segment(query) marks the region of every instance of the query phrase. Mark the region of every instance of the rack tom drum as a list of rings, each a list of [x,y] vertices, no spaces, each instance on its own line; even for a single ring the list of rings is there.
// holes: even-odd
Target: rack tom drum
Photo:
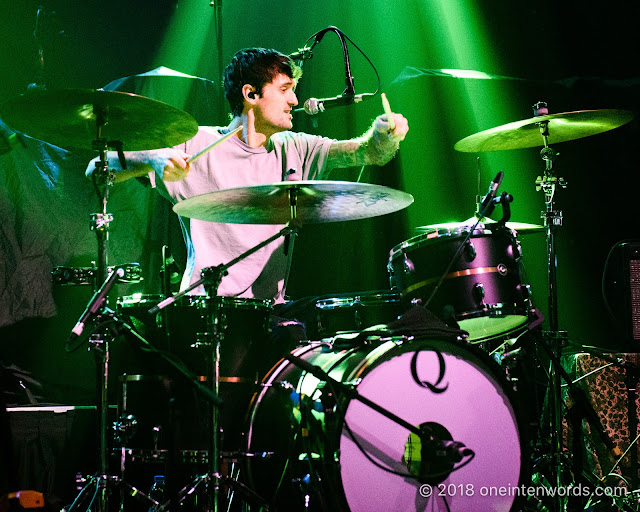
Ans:
[[[514,231],[499,227],[477,227],[466,240],[470,227],[455,229],[434,229],[414,237],[398,245],[391,250],[388,266],[391,288],[399,292],[405,302],[420,303],[448,324],[454,319],[463,330],[469,331],[469,340],[477,343],[521,330],[527,325],[530,306],[528,285],[523,285],[521,271],[521,248]]]

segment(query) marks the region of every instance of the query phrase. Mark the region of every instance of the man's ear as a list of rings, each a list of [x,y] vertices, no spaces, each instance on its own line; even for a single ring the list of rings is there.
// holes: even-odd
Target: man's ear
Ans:
[[[253,104],[256,100],[256,96],[259,96],[254,87],[249,84],[245,84],[242,89],[243,96],[244,96],[247,101]]]

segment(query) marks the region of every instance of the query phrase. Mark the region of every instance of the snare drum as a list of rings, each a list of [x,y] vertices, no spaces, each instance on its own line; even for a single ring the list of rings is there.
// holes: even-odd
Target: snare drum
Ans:
[[[530,306],[528,286],[522,283],[521,268],[521,248],[514,232],[506,228],[494,227],[490,229],[483,227],[476,228],[460,250],[454,261],[452,259],[469,233],[470,226],[450,230],[438,229],[418,235],[398,245],[391,250],[388,266],[391,288],[397,290],[405,301],[421,303],[445,322],[455,320],[462,329],[470,332],[469,341],[481,342],[500,336],[511,336],[526,326]],[[444,279],[432,298],[433,291],[445,272]]]
[[[336,351],[330,343],[318,343],[296,349],[292,354],[322,369],[341,383],[353,385],[358,393],[412,425],[422,427],[443,443],[452,440],[462,443],[475,454],[471,462],[469,453],[456,462],[427,447],[422,451],[420,439],[405,427],[355,399],[348,400],[329,384],[302,370],[287,360],[280,361],[263,380],[262,389],[253,397],[247,435],[248,451],[257,455],[247,460],[249,485],[275,509],[286,512],[303,509],[306,492],[310,497],[310,509],[358,512],[385,511],[450,511],[487,510],[509,512],[515,493],[481,494],[478,489],[514,489],[519,485],[523,458],[518,419],[511,402],[512,390],[497,364],[477,347],[452,342],[417,339],[394,339]],[[428,482],[434,491],[430,496],[423,491]]]

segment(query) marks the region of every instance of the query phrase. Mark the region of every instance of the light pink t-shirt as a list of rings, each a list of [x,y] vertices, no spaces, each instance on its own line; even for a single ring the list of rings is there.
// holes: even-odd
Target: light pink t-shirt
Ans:
[[[267,184],[284,181],[287,171],[294,169],[300,179],[325,179],[328,172],[326,165],[328,152],[334,140],[302,133],[282,132],[273,136],[267,147],[252,148],[235,136],[217,146],[194,162],[187,179],[175,182],[164,182],[151,176],[152,182],[157,181],[158,191],[175,203],[187,198],[223,189]],[[284,225],[234,224],[224,224],[185,218],[181,218],[188,259],[181,286],[182,290],[200,278],[202,269],[228,263],[236,257],[277,233]],[[285,280],[292,252],[285,256],[283,246],[283,241],[282,236],[228,269],[228,275],[223,278],[216,295],[252,298],[273,299],[275,303],[284,302]],[[198,132],[192,139],[176,147],[192,155],[197,153],[222,136],[218,127],[200,127]],[[204,293],[203,287],[198,287],[190,293]]]

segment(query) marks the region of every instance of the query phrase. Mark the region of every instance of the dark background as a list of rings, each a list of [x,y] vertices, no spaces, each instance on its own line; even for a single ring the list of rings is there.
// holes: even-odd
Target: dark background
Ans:
[[[349,36],[375,64],[393,109],[406,115],[411,128],[398,156],[384,168],[366,168],[361,179],[412,193],[416,202],[404,211],[377,219],[305,226],[298,240],[289,290],[291,298],[389,289],[386,261],[393,246],[414,236],[419,225],[463,220],[473,215],[477,190],[476,155],[454,152],[453,143],[469,134],[532,116],[531,105],[540,99],[548,102],[552,112],[613,108],[639,112],[638,6],[619,0],[604,3],[543,1],[533,2],[480,1],[469,4],[486,33],[486,43],[473,49],[478,58],[465,56],[464,67],[518,80],[477,80],[427,76],[397,81],[407,67],[434,69],[462,67],[435,50],[449,45],[430,27],[447,25],[436,2],[372,2],[261,0],[248,3],[226,0],[222,9],[222,63],[226,63],[237,49],[249,46],[274,47],[286,53],[296,50],[316,31],[333,24]],[[42,402],[94,403],[94,363],[86,345],[69,354],[63,350],[68,334],[92,294],[90,287],[53,287],[48,276],[53,266],[88,267],[96,257],[96,238],[89,228],[89,214],[100,210],[91,183],[84,178],[85,163],[96,154],[90,150],[67,152],[27,137],[23,142],[0,155],[0,359],[5,366],[17,365],[42,385],[33,389]],[[0,3],[0,103],[26,91],[29,84],[40,83],[50,89],[99,88],[116,79],[144,72],[160,65],[206,79],[219,84],[219,66],[213,12],[207,1],[21,1]],[[611,132],[558,145],[557,170],[570,186],[557,192],[557,208],[563,211],[565,221],[558,234],[559,323],[574,344],[629,351],[636,349],[625,336],[622,261],[614,259],[608,276],[618,278],[610,293],[616,321],[607,314],[601,288],[607,254],[618,241],[638,239],[638,124],[636,120]],[[136,181],[114,186],[108,210],[114,214],[109,245],[111,263],[140,262],[146,279],[138,285],[117,285],[110,300],[136,293],[160,293],[159,271],[161,245],[168,244],[180,264],[185,260],[176,221],[162,199]],[[543,168],[536,148],[480,156],[482,167],[481,194],[499,169],[506,171],[502,187],[514,195],[513,220],[539,224],[545,202],[533,183]],[[299,98],[335,96],[344,88],[342,53],[337,39],[329,33],[305,66],[305,76],[298,89]],[[358,105],[329,111],[313,120],[298,114],[294,123],[298,130],[339,138],[360,136],[382,110],[377,98]],[[521,234],[526,272],[522,279],[531,284],[535,306],[546,314],[547,280],[544,234]],[[173,45],[186,57],[158,63],[157,53],[178,10],[193,12],[193,33],[184,25]],[[202,102],[185,106],[203,123],[226,124],[228,109],[207,85],[209,109],[202,110]],[[376,90],[375,73],[354,47],[350,48],[357,93]],[[122,371],[130,349],[121,342],[115,347],[114,372]],[[336,170],[332,179],[356,180],[360,169]],[[42,6],[39,39],[33,37],[38,6]],[[197,58],[185,59],[196,44],[203,46]],[[494,100],[481,105],[469,99],[483,95]],[[45,69],[38,68],[38,46],[43,50]],[[204,42],[196,41],[195,26],[205,31]],[[26,400],[16,389],[15,402]]]

